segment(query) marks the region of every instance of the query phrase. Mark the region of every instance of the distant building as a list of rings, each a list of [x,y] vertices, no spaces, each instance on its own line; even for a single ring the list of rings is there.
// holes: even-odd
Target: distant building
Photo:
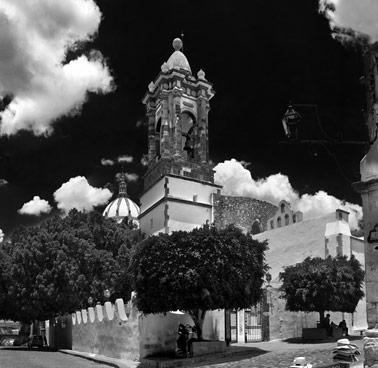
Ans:
[[[303,214],[299,211],[295,212],[290,208],[290,204],[285,200],[281,200],[278,206],[278,210],[273,217],[269,219],[266,226],[267,230],[271,230],[276,228],[280,228],[286,226],[299,222],[303,221]]]
[[[364,248],[364,240],[351,235],[348,219],[348,212],[339,209],[327,215],[303,221],[257,234],[254,238],[261,241],[267,240],[269,244],[269,249],[266,254],[267,263],[271,267],[270,272],[272,279],[270,283],[272,287],[268,302],[269,306],[269,325],[270,339],[278,339],[301,336],[302,327],[316,327],[319,317],[319,313],[294,313],[285,311],[285,301],[279,298],[278,288],[280,287],[279,274],[287,266],[302,262],[307,257],[319,257],[324,258],[328,256],[345,255],[349,257],[353,254],[364,267],[365,263]],[[337,324],[345,318],[350,332],[363,330],[367,328],[366,311],[366,301],[364,297],[359,303],[355,313],[351,314],[334,313],[330,312],[332,321]]]
[[[119,219],[128,216],[139,221],[141,231],[148,235],[171,232],[177,230],[189,231],[200,226],[213,223],[221,229],[232,222],[246,232],[251,230],[257,240],[268,240],[269,249],[265,256],[270,267],[272,293],[266,293],[263,300],[257,306],[238,311],[214,311],[209,313],[204,325],[203,337],[208,338],[226,339],[226,331],[231,331],[231,340],[241,342],[247,342],[300,336],[302,327],[316,327],[318,313],[291,313],[284,310],[284,302],[278,295],[279,280],[278,276],[285,266],[301,262],[307,257],[345,254],[349,256],[353,253],[364,265],[363,241],[351,235],[348,223],[348,213],[342,210],[314,219],[304,220],[301,212],[292,210],[289,203],[283,199],[277,206],[267,202],[247,197],[235,197],[222,195],[222,187],[214,182],[214,172],[209,157],[209,121],[210,101],[214,95],[213,85],[205,77],[205,72],[201,70],[194,76],[186,56],[181,51],[182,41],[176,38],[173,42],[174,51],[167,61],[162,64],[160,73],[149,85],[143,100],[148,118],[148,165],[144,180],[144,189],[140,198],[140,209],[127,197],[125,180],[121,181],[119,196],[104,210],[104,216]],[[152,354],[173,339],[167,335],[171,327],[161,326],[154,333],[148,332],[148,324],[159,326],[165,320],[157,316],[149,316],[143,326],[147,333],[141,336],[147,346],[153,346],[155,350],[146,350],[142,354]],[[344,316],[337,314],[332,315],[336,322],[346,319],[351,331],[366,327],[365,301],[361,301],[355,315]]]

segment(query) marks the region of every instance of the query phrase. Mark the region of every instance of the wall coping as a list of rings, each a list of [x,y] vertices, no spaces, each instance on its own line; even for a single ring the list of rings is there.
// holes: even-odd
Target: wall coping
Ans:
[[[129,318],[132,308],[132,301],[130,300],[125,304],[122,298],[120,298],[115,301],[115,305],[110,302],[105,302],[103,306],[99,303],[94,307],[96,308],[90,307],[87,309],[82,309],[75,312],[71,314],[72,322],[73,325],[76,325],[92,323],[101,322],[105,320],[110,321],[116,317],[123,321],[127,321],[130,317]]]

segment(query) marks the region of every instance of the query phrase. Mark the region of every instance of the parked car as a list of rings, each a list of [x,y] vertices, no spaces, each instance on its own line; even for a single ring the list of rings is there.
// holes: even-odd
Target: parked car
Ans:
[[[44,345],[43,341],[43,337],[40,335],[31,335],[28,341],[28,347],[29,349],[35,346],[39,348],[42,348]]]

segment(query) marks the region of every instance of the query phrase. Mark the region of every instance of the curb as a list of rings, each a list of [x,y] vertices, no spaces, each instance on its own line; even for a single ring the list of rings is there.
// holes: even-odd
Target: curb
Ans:
[[[115,363],[107,361],[106,360],[90,356],[72,351],[66,350],[61,350],[59,349],[58,351],[64,354],[71,355],[77,357],[83,358],[97,363],[104,364],[108,365],[115,368],[121,368],[123,367]]]

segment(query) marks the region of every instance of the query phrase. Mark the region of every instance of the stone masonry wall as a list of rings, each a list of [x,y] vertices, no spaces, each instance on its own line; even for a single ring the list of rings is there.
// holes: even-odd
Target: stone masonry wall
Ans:
[[[251,230],[253,224],[255,220],[259,220],[261,232],[267,230],[267,222],[269,218],[273,217],[278,209],[278,207],[270,203],[247,197],[236,197],[214,194],[214,222],[216,226],[222,228],[229,224],[233,223],[247,231]]]

